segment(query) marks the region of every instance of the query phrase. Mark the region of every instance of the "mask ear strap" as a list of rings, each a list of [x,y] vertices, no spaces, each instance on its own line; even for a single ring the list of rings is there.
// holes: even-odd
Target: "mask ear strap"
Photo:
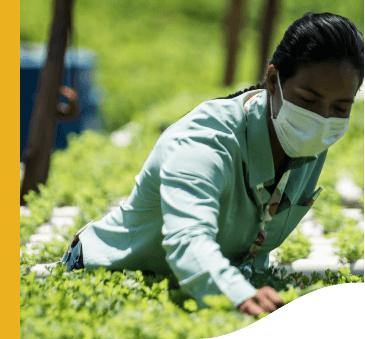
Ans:
[[[271,117],[272,122],[274,120],[273,111],[272,100],[273,98],[271,94],[269,94],[270,96],[270,103]]]
[[[282,92],[280,81],[279,75],[279,71],[277,71],[278,75],[278,80],[279,88],[281,96],[281,100],[283,101],[283,104],[285,99],[284,98],[283,90]]]

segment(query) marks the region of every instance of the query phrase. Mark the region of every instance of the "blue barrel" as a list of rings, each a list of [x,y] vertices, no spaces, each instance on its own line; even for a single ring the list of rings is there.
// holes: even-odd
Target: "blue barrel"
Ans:
[[[100,103],[99,97],[100,89],[92,85],[93,68],[95,60],[95,56],[92,50],[71,48],[66,49],[63,78],[62,85],[76,89],[78,96],[80,113],[79,117],[68,121],[57,120],[53,144],[54,149],[62,149],[67,147],[67,142],[66,135],[71,132],[78,133],[85,129],[102,130],[104,126],[99,111],[98,107]],[[31,116],[35,103],[37,91],[39,87],[40,71],[46,59],[47,53],[47,45],[36,43],[21,42],[20,45],[20,160],[23,161],[23,152],[26,146],[28,135]],[[63,96],[60,96],[59,102],[67,102]]]

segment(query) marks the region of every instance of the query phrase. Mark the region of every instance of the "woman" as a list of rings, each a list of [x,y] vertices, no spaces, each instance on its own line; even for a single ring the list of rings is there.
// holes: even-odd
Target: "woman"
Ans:
[[[226,294],[241,312],[254,315],[274,310],[282,305],[282,300],[273,288],[267,286],[257,291],[249,282],[252,269],[259,272],[268,267],[270,251],[278,247],[294,229],[311,207],[304,205],[313,194],[325,160],[328,147],[341,138],[348,129],[352,102],[363,81],[363,36],[351,21],[341,16],[328,13],[317,14],[307,13],[288,28],[269,63],[266,81],[229,96],[204,102],[167,129],[158,140],[136,179],[136,184],[127,201],[121,203],[120,208],[98,221],[91,222],[78,232],[63,259],[69,270],[85,267],[88,271],[103,266],[112,270],[139,270],[165,274],[173,273],[184,292],[195,299],[201,308],[206,307],[202,299],[206,294]]]

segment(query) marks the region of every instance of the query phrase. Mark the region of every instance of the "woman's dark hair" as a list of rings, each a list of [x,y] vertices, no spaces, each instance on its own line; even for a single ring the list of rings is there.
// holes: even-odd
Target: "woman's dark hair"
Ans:
[[[364,46],[363,35],[349,19],[339,15],[328,13],[320,13],[316,14],[309,12],[289,26],[284,35],[280,43],[277,47],[268,65],[273,64],[275,69],[279,71],[281,84],[284,85],[287,79],[293,77],[301,66],[310,64],[316,62],[330,61],[339,62],[347,61],[355,68],[358,73],[360,81],[357,92],[362,85],[364,77]],[[245,92],[257,89],[267,89],[266,80],[256,85],[237,92],[226,97],[216,99],[229,99],[240,95]]]

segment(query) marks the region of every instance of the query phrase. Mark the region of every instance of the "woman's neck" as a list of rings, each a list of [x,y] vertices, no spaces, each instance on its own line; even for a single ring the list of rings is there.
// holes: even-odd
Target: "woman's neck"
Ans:
[[[272,160],[274,160],[274,164],[275,172],[277,172],[279,168],[281,168],[285,163],[286,165],[287,159],[287,158],[286,154],[282,155],[281,157],[277,157]]]
[[[274,161],[275,175],[281,171],[285,170],[286,167],[288,163],[288,158],[285,154],[280,160]]]

